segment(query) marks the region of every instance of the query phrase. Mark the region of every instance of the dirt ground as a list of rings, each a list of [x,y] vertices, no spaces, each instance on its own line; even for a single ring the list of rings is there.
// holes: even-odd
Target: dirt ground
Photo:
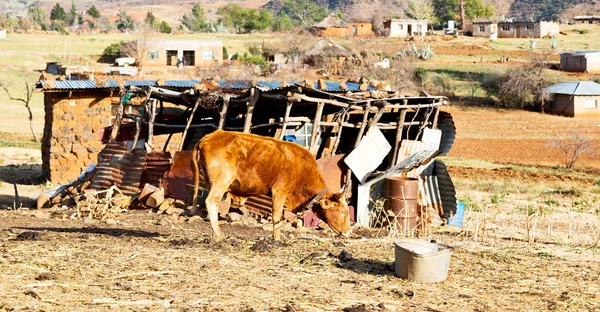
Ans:
[[[457,137],[449,156],[463,158],[485,160],[498,163],[507,163],[531,165],[564,166],[564,153],[551,147],[552,142],[576,133],[584,136],[589,140],[593,147],[576,163],[576,167],[600,168],[600,120],[591,118],[568,118],[526,111],[479,108],[454,107],[445,107],[445,110],[451,113],[455,122]]]

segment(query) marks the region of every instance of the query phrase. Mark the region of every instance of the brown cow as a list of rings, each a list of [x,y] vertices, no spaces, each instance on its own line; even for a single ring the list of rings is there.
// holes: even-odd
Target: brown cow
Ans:
[[[272,215],[274,231],[273,236],[275,240],[280,240],[280,231],[277,225],[282,219],[284,206],[292,212],[299,212],[302,208],[311,209],[335,231],[347,237],[351,234],[348,208],[343,191],[336,194],[328,191],[313,156],[304,148],[299,145],[253,134],[217,130],[203,138],[194,148],[195,184],[193,206],[195,211],[201,170],[210,191],[205,201],[213,231],[218,236],[222,235],[218,222],[218,205],[226,192],[235,198],[241,198],[242,202],[250,196],[271,194],[273,200]]]

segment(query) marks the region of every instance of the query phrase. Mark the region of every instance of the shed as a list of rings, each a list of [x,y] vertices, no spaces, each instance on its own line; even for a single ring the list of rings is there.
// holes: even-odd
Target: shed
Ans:
[[[547,112],[570,117],[591,117],[596,118],[600,117],[600,111],[599,107],[600,101],[600,84],[590,81],[582,81],[578,82],[562,82],[548,87],[547,91],[553,95],[552,101],[547,102],[544,109]]]
[[[575,16],[573,19],[574,23],[577,24],[596,24],[600,23],[600,15],[585,15],[581,16]]]
[[[560,55],[560,69],[564,71],[571,72],[600,72],[600,51],[576,51],[572,52],[565,52]]]

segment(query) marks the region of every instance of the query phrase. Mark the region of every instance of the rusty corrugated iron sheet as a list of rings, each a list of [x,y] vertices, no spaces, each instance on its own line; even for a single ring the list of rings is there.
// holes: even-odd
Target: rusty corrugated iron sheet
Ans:
[[[439,149],[441,153],[440,152],[440,156],[444,156],[449,153],[454,143],[456,136],[456,130],[454,122],[452,117],[450,113],[441,111],[438,118],[438,122],[437,126],[442,132],[441,140]]]
[[[442,161],[435,159],[434,166],[433,175],[437,178],[438,190],[442,205],[444,213],[444,217],[447,218],[452,215],[456,214],[457,204],[456,191],[453,183],[446,166]]]
[[[177,151],[174,155],[172,162],[168,171],[166,171],[163,177],[163,186],[165,190],[165,195],[169,197],[180,199],[188,203],[192,203],[192,195],[188,190],[188,186],[194,187],[194,170],[192,162],[193,155],[193,151]]]
[[[145,151],[141,149],[136,149],[129,153],[127,147],[127,142],[108,143],[99,155],[99,162],[96,175],[92,181],[90,188],[99,190],[106,189],[115,184],[125,195],[133,196],[138,193],[140,184],[141,176],[144,170]]]
[[[151,152],[146,155],[145,160],[144,169],[143,173],[141,177],[141,181],[140,185],[142,186],[148,183],[155,186],[159,187],[163,179],[165,173],[170,169],[171,165],[171,152]]]
[[[113,143],[108,143],[103,150],[99,153],[98,158],[97,172],[89,188],[98,190],[107,189],[113,185],[118,185],[122,182],[123,175],[120,169],[115,166],[123,157],[127,152],[127,142],[117,142]]]

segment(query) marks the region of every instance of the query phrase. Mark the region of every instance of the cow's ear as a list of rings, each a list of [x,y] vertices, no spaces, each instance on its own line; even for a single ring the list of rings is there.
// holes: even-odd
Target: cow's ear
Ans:
[[[321,209],[326,210],[332,208],[334,205],[334,203],[330,200],[326,198],[323,198],[318,202]]]
[[[346,199],[346,189],[348,184],[347,183],[343,185],[339,192],[334,195],[334,200],[337,201],[341,201]]]

